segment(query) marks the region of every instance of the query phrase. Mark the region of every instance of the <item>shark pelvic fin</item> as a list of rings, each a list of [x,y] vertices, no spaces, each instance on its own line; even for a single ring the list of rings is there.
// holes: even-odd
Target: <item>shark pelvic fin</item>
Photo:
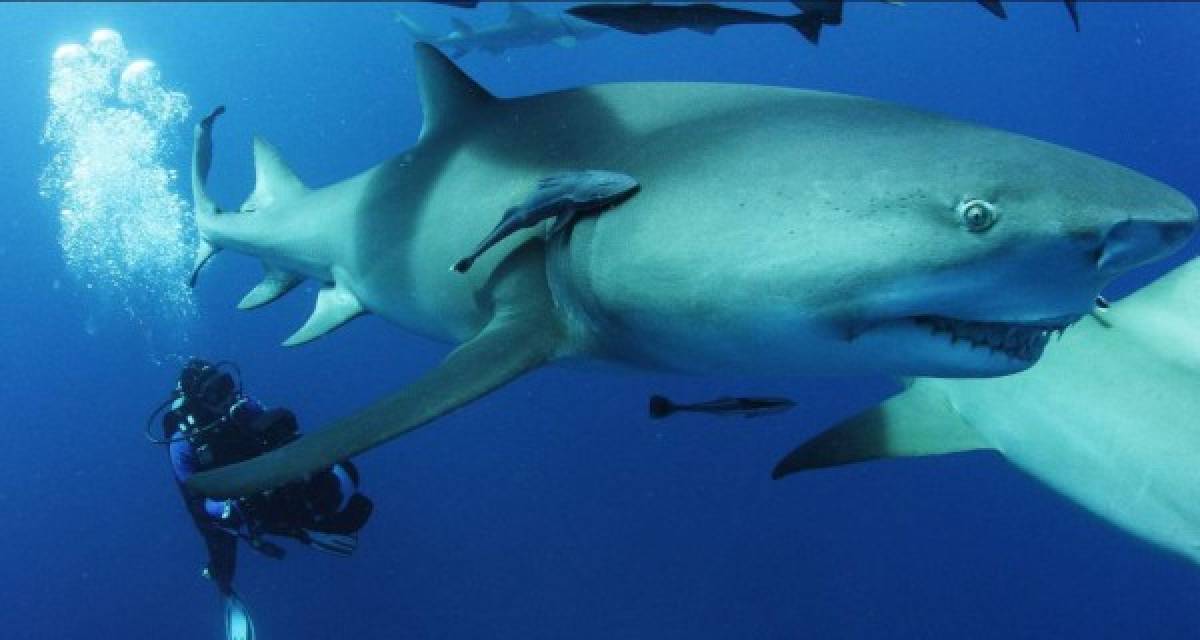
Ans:
[[[303,326],[282,343],[284,347],[296,346],[313,340],[341,326],[366,311],[356,296],[343,286],[335,285],[323,288],[319,291],[315,309]]]
[[[236,308],[243,310],[253,309],[271,302],[277,299],[295,287],[303,280],[302,276],[287,272],[283,270],[268,266],[263,280],[244,296]]]
[[[246,461],[193,475],[187,482],[187,488],[204,495],[226,497],[244,495],[283,484],[367,450],[413,430],[463,406],[553,359],[563,346],[564,332],[555,314],[544,271],[544,243],[538,240],[525,243],[498,266],[489,283],[496,310],[490,322],[474,337],[451,352],[441,364],[406,387],[360,411],[278,449]]]
[[[253,140],[253,150],[255,166],[255,187],[253,192],[243,204],[241,208],[242,212],[251,212],[267,208],[280,202],[297,198],[307,193],[308,189],[286,164],[275,147],[256,135]]]
[[[448,58],[431,45],[418,43],[413,46],[424,119],[420,135],[421,141],[444,130],[450,130],[470,120],[473,112],[493,102],[495,97],[461,70]]]
[[[992,448],[958,413],[940,391],[918,380],[906,391],[871,409],[838,424],[795,449],[782,459],[773,470],[772,477],[777,479],[795,472],[884,458],[922,456]]]

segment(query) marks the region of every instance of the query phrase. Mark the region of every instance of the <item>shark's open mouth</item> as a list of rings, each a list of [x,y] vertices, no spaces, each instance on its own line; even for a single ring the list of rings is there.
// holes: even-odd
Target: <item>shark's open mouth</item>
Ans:
[[[968,343],[971,348],[986,348],[994,353],[1007,355],[1015,359],[1032,362],[1038,359],[1051,336],[1056,333],[1061,335],[1079,316],[1071,316],[1049,319],[1034,323],[1013,323],[968,321],[933,315],[913,316],[914,323],[929,330],[933,336],[942,335],[954,346],[961,341]]]

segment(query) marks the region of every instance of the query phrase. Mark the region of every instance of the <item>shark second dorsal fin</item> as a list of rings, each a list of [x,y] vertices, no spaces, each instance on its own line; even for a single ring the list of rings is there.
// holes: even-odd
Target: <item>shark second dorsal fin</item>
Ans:
[[[241,310],[253,309],[271,302],[277,299],[295,287],[302,281],[303,277],[274,267],[266,266],[266,273],[263,280],[244,296],[236,307]]]
[[[318,294],[315,309],[305,324],[284,342],[283,346],[296,346],[313,340],[337,328],[366,311],[356,296],[350,290],[338,285],[322,288]]]
[[[944,394],[928,383],[918,379],[908,390],[869,410],[838,424],[795,449],[781,460],[771,474],[777,479],[795,472],[885,458],[933,455],[992,448],[954,409]]]
[[[530,22],[536,18],[536,14],[525,6],[517,2],[509,2],[508,22],[515,24]]]
[[[279,153],[272,145],[256,135],[253,140],[253,149],[255,165],[255,187],[253,192],[242,205],[241,210],[246,212],[262,210],[281,202],[296,198],[307,193],[308,189],[284,162]]]
[[[468,76],[444,55],[431,45],[418,43],[413,46],[424,118],[419,140],[424,140],[445,130],[451,130],[460,123],[469,122],[473,112],[493,102],[495,98],[485,89]]]

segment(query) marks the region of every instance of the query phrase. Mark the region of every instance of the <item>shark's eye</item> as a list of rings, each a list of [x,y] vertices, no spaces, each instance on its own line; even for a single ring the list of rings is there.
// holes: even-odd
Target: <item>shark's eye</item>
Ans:
[[[983,232],[991,228],[997,220],[997,215],[994,205],[986,201],[978,199],[965,199],[958,205],[957,210],[963,225],[970,231],[976,233]]]

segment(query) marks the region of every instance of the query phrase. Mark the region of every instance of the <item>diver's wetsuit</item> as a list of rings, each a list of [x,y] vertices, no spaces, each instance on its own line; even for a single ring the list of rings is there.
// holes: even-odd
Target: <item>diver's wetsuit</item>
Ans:
[[[364,525],[372,509],[371,501],[357,491],[358,473],[351,462],[341,463],[313,475],[303,483],[294,483],[254,502],[254,513],[245,513],[245,503],[238,501],[215,500],[192,494],[183,486],[187,479],[195,473],[252,457],[263,451],[244,451],[203,465],[191,441],[180,435],[181,415],[171,411],[163,421],[164,436],[170,440],[169,454],[176,480],[188,510],[207,547],[209,556],[208,575],[223,595],[231,594],[239,536],[254,543],[262,533],[286,536],[308,542],[307,531],[352,534]],[[248,428],[252,424],[282,410],[266,411],[261,404],[249,397],[239,398],[236,423]]]

